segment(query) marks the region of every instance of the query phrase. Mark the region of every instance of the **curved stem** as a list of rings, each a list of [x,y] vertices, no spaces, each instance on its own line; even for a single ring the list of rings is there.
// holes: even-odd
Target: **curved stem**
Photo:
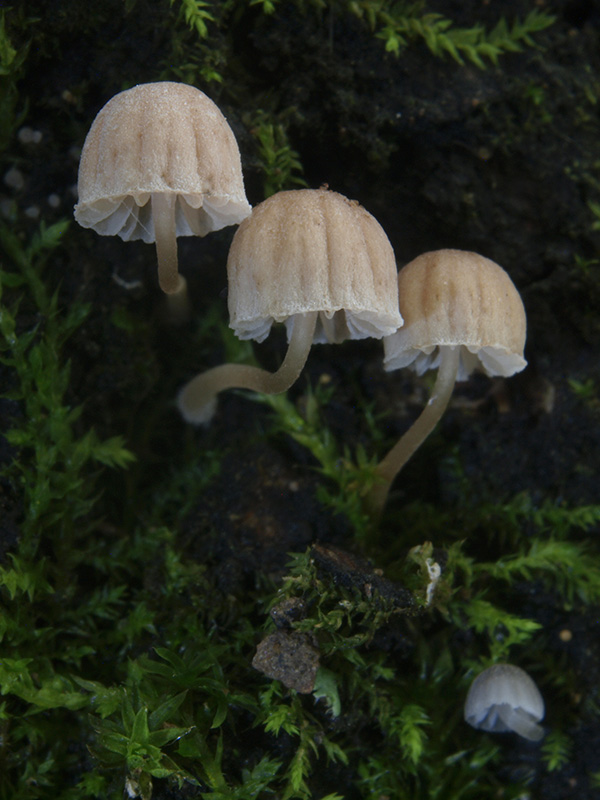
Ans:
[[[312,343],[318,311],[295,316],[292,333],[285,358],[280,368],[274,373],[252,366],[240,364],[224,364],[200,374],[194,378],[183,388],[178,397],[177,404],[185,420],[195,424],[203,424],[209,422],[216,408],[216,398],[218,393],[227,389],[235,388],[248,389],[267,394],[276,394],[286,391],[299,377],[308,356]]]
[[[394,479],[404,465],[432,431],[445,411],[451,396],[455,382],[460,358],[460,347],[440,347],[440,363],[434,387],[428,403],[414,423],[382,460],[378,465],[375,472],[377,479],[367,498],[367,503],[372,513],[377,516],[381,514]]]
[[[161,289],[167,294],[172,294],[181,290],[181,279],[178,273],[178,264],[175,213],[176,194],[157,193],[151,194],[152,214],[154,223],[155,239],[158,262],[158,278]]]

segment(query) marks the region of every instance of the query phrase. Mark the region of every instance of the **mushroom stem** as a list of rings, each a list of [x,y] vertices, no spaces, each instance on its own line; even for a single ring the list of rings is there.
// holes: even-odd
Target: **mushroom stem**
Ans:
[[[177,404],[185,420],[195,424],[204,424],[210,421],[216,408],[216,398],[218,393],[224,390],[234,388],[247,389],[267,394],[276,394],[286,391],[298,378],[303,368],[311,348],[318,312],[311,312],[295,316],[287,352],[283,362],[278,370],[272,373],[257,367],[241,364],[224,364],[201,373],[185,385],[178,397]]]
[[[451,396],[457,375],[460,357],[460,346],[442,346],[440,350],[440,362],[433,391],[427,405],[413,424],[381,461],[375,469],[376,480],[367,497],[367,503],[374,516],[379,517],[382,511],[392,484],[396,476],[404,465],[432,431],[444,413]]]
[[[175,213],[176,195],[157,192],[151,195],[152,210],[158,263],[158,270],[159,284],[163,292],[167,294],[173,294],[182,291],[182,283],[185,292],[185,283],[178,273],[178,264]]]

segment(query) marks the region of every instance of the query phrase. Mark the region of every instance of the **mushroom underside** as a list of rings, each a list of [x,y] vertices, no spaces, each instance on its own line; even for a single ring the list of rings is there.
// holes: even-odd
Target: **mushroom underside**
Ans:
[[[420,375],[431,369],[439,368],[441,357],[441,350],[446,347],[459,347],[460,351],[459,365],[456,381],[465,381],[476,368],[490,376],[496,376],[509,377],[525,368],[527,363],[523,357],[508,350],[503,346],[495,345],[482,346],[478,344],[466,344],[458,342],[445,342],[441,347],[437,345],[402,349],[396,346],[389,339],[384,342],[385,353],[384,360],[384,368],[388,371],[409,367]]]
[[[531,741],[539,741],[544,735],[543,728],[537,724],[538,720],[531,713],[520,707],[513,708],[509,703],[494,704],[488,709],[483,717],[475,715],[467,717],[467,722],[474,727],[490,732],[514,732]]]
[[[330,344],[337,344],[349,339],[356,339],[373,338],[380,339],[393,333],[397,330],[397,320],[391,316],[372,311],[354,311],[346,309],[337,309],[329,311],[318,311],[313,343]],[[249,320],[235,321],[231,326],[237,337],[244,341],[250,339],[260,342],[267,338],[274,322],[284,322],[286,328],[288,341],[292,338],[297,313],[280,320],[270,316]]]
[[[75,219],[82,227],[93,228],[99,235],[117,235],[125,241],[140,239],[147,243],[155,242],[155,236],[151,193],[143,192],[135,196],[127,195],[99,199],[92,202],[79,203],[75,209]],[[166,192],[161,194],[175,194],[175,212],[176,236],[204,236],[211,232],[240,222],[248,215],[249,207],[245,198],[233,198],[229,196],[201,196]]]

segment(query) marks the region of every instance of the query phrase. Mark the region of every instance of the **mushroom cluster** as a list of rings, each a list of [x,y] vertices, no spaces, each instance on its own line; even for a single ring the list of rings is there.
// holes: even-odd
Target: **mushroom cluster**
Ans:
[[[287,390],[300,375],[313,343],[372,337],[384,340],[384,369],[412,368],[420,374],[435,367],[437,374],[431,398],[419,417],[376,467],[376,481],[367,499],[374,519],[380,515],[395,476],[437,424],[447,406],[456,381],[464,380],[477,368],[489,375],[509,376],[523,369],[526,322],[522,301],[508,274],[498,265],[477,253],[448,249],[423,254],[397,272],[393,249],[382,227],[360,204],[326,188],[281,191],[252,209],[246,199],[239,151],[233,132],[217,106],[198,89],[181,83],[161,82],[138,85],[116,95],[100,110],[84,142],[79,171],[76,221],[100,234],[156,243],[160,287],[172,300],[172,308],[185,306],[186,285],[178,270],[177,236],[203,235],[228,225],[238,225],[227,259],[229,324],[240,339],[265,340],[274,322],[285,324],[289,346],[281,367],[273,373],[245,364],[224,364],[194,376],[182,389],[176,402],[186,422],[205,425],[213,417],[219,392],[235,387],[273,394]]]

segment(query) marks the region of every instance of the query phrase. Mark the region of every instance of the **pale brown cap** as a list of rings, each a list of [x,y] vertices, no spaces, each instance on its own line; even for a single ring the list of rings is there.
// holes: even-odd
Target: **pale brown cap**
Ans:
[[[240,222],[251,210],[245,195],[239,150],[233,133],[221,111],[205,94],[192,86],[173,82],[158,82],[135,86],[114,96],[99,112],[85,140],[79,168],[78,188],[79,200],[74,213],[78,223],[104,235],[119,235],[123,240],[141,239],[146,242],[155,241],[150,198],[153,193],[165,193],[177,196],[175,212],[177,236],[205,235],[211,231]]]
[[[236,231],[228,258],[228,297],[231,327],[239,338],[261,341],[268,335],[273,322],[285,322],[289,335],[295,315],[319,311],[314,342],[340,342],[348,338],[382,337],[395,331],[403,322],[398,309],[397,274],[393,250],[385,233],[375,218],[356,202],[323,188],[279,192],[258,205]]]
[[[523,357],[526,334],[526,315],[521,298],[508,274],[496,263],[474,252],[447,249],[425,253],[401,269],[398,276],[399,305],[405,325],[393,335],[384,339],[384,366],[388,371],[410,366],[420,374],[439,365],[439,348],[449,346],[462,348],[457,380],[464,380],[476,367],[489,375],[509,376],[524,369],[527,363]]]

